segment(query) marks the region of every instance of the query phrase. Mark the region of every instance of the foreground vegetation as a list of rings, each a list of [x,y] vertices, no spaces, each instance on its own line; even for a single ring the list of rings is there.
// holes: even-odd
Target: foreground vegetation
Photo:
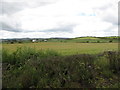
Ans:
[[[43,88],[41,87],[48,88],[84,88],[88,87],[99,88],[120,88],[120,81],[118,77],[120,74],[120,53],[116,51],[107,51],[102,53],[96,54],[83,54],[73,55],[63,56],[59,53],[48,49],[49,50],[38,50],[31,48],[27,48],[21,47],[23,48],[18,48],[12,52],[8,52],[8,50],[7,49],[3,49],[3,55],[2,53],[3,61],[3,88]]]

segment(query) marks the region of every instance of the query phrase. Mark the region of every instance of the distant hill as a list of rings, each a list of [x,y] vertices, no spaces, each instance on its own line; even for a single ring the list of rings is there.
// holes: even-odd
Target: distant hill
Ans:
[[[2,39],[3,44],[5,42],[9,43],[7,42],[16,42],[14,43],[19,42],[31,42],[32,40],[36,40],[38,42],[44,42],[44,40],[47,40],[47,42],[69,42],[84,43],[101,43],[114,42],[118,42],[118,38],[120,38],[120,37],[116,36],[104,37],[99,37],[89,36],[85,36],[87,37],[82,37],[70,38],[66,38],[62,37],[64,38],[59,37],[45,38],[20,38],[6,39]]]

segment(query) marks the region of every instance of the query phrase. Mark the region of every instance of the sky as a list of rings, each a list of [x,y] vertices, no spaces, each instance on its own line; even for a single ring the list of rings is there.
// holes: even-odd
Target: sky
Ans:
[[[0,0],[0,38],[4,39],[11,38],[43,38],[60,37],[71,38],[85,36],[94,36],[98,37],[109,36],[118,36],[118,1],[120,0]]]

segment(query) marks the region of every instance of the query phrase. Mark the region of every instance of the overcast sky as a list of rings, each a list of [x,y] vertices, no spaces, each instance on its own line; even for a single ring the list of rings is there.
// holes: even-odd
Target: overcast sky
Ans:
[[[59,37],[71,37],[90,36],[111,36],[118,35],[118,1],[120,0],[0,0],[0,38],[40,38]]]

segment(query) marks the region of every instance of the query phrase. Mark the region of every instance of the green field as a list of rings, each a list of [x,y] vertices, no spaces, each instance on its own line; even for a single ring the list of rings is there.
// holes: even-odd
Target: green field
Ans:
[[[27,43],[17,44],[19,43],[13,44],[4,44],[2,45],[4,50],[5,49],[6,49],[10,51],[10,52],[14,51],[19,47],[29,47],[34,48],[38,50],[44,49],[42,50],[44,50],[48,49],[56,51],[61,54],[64,55],[80,54],[86,53],[87,54],[92,54],[101,53],[105,51],[109,51],[107,50],[111,51],[118,50],[118,43],[81,43],[67,42],[68,43],[60,42],[40,42],[38,43]]]
[[[120,88],[120,81],[118,77],[119,75],[120,77],[120,52],[118,52],[118,43],[116,42],[98,43],[92,42],[93,41],[97,39],[98,38],[92,38],[91,42],[84,43],[78,43],[76,39],[74,40],[66,40],[62,41],[62,42],[58,40],[54,41],[56,39],[46,42],[37,42],[33,43],[29,42],[15,43],[9,44],[11,43],[3,43],[2,46],[2,78],[3,88]],[[84,38],[83,41],[85,40]],[[90,41],[90,37],[89,40]]]
[[[54,39],[56,38],[52,39],[48,39],[48,42],[68,42],[81,43],[104,43],[115,42],[113,43],[118,42],[118,38],[120,37],[76,37],[76,38],[62,39]]]

